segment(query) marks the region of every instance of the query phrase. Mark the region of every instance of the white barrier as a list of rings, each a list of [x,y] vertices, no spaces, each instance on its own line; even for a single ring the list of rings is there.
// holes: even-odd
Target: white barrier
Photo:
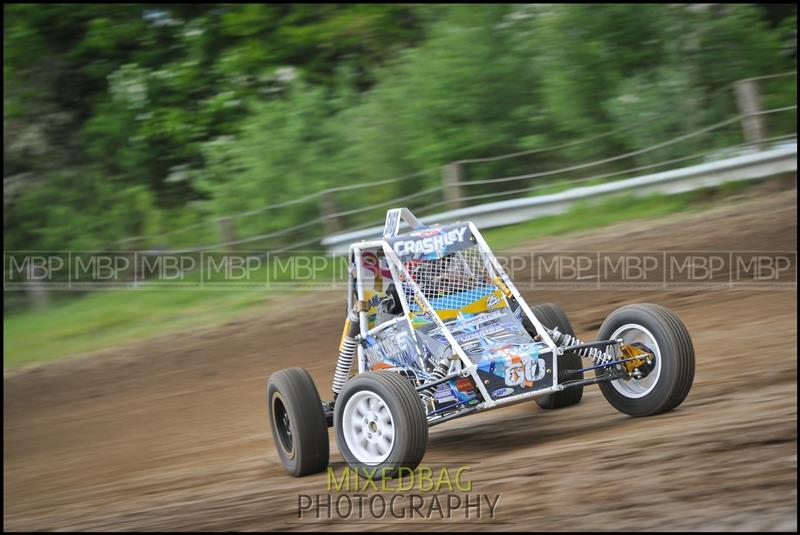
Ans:
[[[421,218],[425,223],[448,222],[468,219],[481,228],[498,227],[530,220],[545,216],[560,214],[568,211],[575,201],[592,201],[612,194],[629,193],[636,195],[645,195],[654,193],[674,194],[717,185],[728,182],[760,179],[797,170],[797,142],[792,142],[764,151],[741,155],[723,160],[591,186],[578,187],[557,193],[489,203],[443,212]],[[379,237],[383,229],[381,225],[356,231],[341,233],[324,237],[321,242],[330,252],[346,252],[352,242]]]

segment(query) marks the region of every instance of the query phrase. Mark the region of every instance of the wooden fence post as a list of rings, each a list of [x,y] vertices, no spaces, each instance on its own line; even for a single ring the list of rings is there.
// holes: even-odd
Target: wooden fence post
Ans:
[[[461,184],[463,180],[463,165],[457,162],[447,164],[442,167],[442,183],[444,200],[448,209],[455,209],[463,206],[461,199]]]
[[[224,243],[236,241],[236,232],[233,220],[229,217],[221,217],[217,219],[221,238]],[[223,249],[230,251],[235,251],[235,245],[226,245]]]
[[[47,309],[49,305],[49,296],[44,284],[35,278],[28,278],[25,283],[26,292],[31,308],[35,311],[41,312]]]
[[[323,224],[326,234],[330,235],[341,231],[341,223],[338,217],[336,217],[337,211],[334,193],[327,190],[322,192],[320,203],[320,210],[323,217],[324,217]]]
[[[764,116],[759,114],[761,110],[758,81],[750,79],[748,80],[740,80],[735,83],[735,90],[738,108],[742,118],[742,126],[745,142],[753,144],[760,149],[764,149],[764,141],[767,137]]]

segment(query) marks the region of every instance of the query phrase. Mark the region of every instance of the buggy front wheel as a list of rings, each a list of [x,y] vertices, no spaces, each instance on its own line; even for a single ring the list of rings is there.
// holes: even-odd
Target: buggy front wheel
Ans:
[[[622,307],[613,312],[602,324],[598,336],[601,340],[622,339],[624,344],[652,354],[652,363],[646,366],[646,375],[639,379],[620,379],[598,384],[607,401],[619,411],[632,416],[648,416],[669,411],[681,404],[688,394],[693,381],[695,365],[694,349],[686,328],[674,313],[663,307],[652,304],[636,304]]]
[[[395,372],[385,371],[375,371],[360,374],[346,382],[336,400],[334,412],[334,423],[338,448],[346,462],[359,472],[390,478],[396,476],[401,466],[413,470],[424,457],[428,435],[427,417],[417,392],[409,380]]]
[[[301,368],[290,368],[276,372],[269,377],[267,388],[267,406],[274,443],[284,466],[290,474],[298,477],[324,471],[329,461],[329,449],[326,419],[320,398],[313,380],[306,370]]]

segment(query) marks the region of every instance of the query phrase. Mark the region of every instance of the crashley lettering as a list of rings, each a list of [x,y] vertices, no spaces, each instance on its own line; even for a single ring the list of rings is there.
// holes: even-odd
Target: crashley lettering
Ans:
[[[466,233],[467,227],[461,227],[449,231],[415,240],[401,240],[394,243],[394,250],[397,255],[402,257],[409,255],[416,257],[426,254],[431,254],[439,252],[448,246],[463,241]]]

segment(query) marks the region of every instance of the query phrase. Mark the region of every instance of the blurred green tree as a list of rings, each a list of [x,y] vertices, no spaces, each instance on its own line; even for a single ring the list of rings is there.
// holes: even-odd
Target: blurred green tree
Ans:
[[[447,162],[519,151],[534,151],[524,156],[464,165],[467,181],[545,171],[648,146],[737,114],[730,85],[734,80],[796,69],[796,9],[726,4],[459,5],[153,4],[4,5],[4,177],[10,185],[4,227],[7,248],[105,247],[128,235],[156,234],[189,224],[191,228],[148,245],[163,247],[212,243],[221,236],[213,218],[281,203],[328,188],[415,173],[409,180],[331,197],[332,208],[349,212],[376,205],[375,211],[347,215],[347,226],[373,223],[388,200],[404,194],[413,208],[441,201],[441,193],[420,194],[440,182],[439,167]],[[320,217],[319,199],[236,220],[238,237],[275,231]],[[683,155],[699,147],[724,147],[740,140],[737,126],[590,171],[609,172]],[[783,106],[796,102],[796,77],[765,82],[765,105]],[[318,235],[322,225],[310,225],[266,244],[292,243]],[[559,151],[535,151],[608,132],[617,133]],[[793,132],[795,115],[774,119],[776,133]],[[494,193],[498,187],[465,185],[466,195]],[[552,176],[553,181],[587,174],[583,171]]]

